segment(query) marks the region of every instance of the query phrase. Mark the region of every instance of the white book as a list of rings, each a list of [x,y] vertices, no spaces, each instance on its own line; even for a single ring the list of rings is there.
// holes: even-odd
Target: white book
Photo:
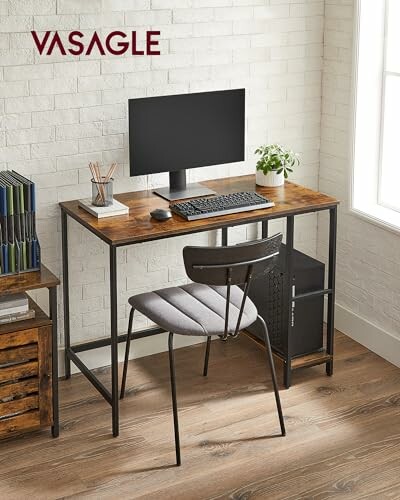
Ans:
[[[28,308],[28,298],[26,294],[24,293],[18,293],[20,294],[5,295],[7,296],[0,297],[0,312],[7,309],[16,307],[25,306],[27,310]]]
[[[100,218],[129,214],[129,207],[121,203],[114,199],[113,201],[113,205],[106,207],[97,207],[92,204],[91,199],[84,199],[79,201],[79,206],[95,217]]]
[[[1,309],[0,312],[0,318],[9,315],[18,314],[22,314],[28,312],[29,308],[28,304],[20,306],[10,307],[6,309]]]
[[[24,313],[12,314],[10,314],[5,316],[1,316],[0,319],[0,325],[3,324],[16,322],[18,321],[22,321],[35,318],[35,309],[31,309]]]

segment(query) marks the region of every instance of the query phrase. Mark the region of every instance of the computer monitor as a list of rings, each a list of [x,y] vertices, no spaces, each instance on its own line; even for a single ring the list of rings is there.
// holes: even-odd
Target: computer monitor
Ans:
[[[135,176],[165,172],[170,172],[170,187],[155,190],[157,194],[169,200],[188,198],[213,194],[212,191],[199,184],[186,184],[186,169],[244,161],[245,154],[245,89],[232,90],[143,98],[129,100],[129,125],[130,171],[131,176]]]

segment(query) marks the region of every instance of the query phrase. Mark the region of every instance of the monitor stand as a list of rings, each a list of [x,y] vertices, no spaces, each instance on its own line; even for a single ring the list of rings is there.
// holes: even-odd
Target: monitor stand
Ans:
[[[183,199],[214,195],[215,192],[198,183],[186,184],[186,170],[181,170],[169,173],[170,181],[170,186],[168,187],[156,189],[154,193],[165,199],[172,201]]]

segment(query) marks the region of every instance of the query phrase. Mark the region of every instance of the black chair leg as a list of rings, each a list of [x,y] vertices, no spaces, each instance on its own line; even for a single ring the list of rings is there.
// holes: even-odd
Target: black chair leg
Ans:
[[[120,399],[123,399],[125,395],[126,380],[127,374],[128,365],[130,348],[132,328],[134,310],[135,309],[131,308],[129,319],[129,323],[128,328],[126,345],[125,356],[124,362],[123,373],[121,385]]]
[[[204,364],[203,375],[203,376],[207,376],[208,372],[209,356],[210,352],[211,340],[211,336],[208,336],[207,339],[206,351]]]
[[[262,317],[258,316],[259,319],[263,325],[265,341],[267,356],[270,366],[275,396],[277,409],[278,412],[282,436],[286,435],[285,425],[283,416],[282,411],[279,393],[274,362],[269,338],[268,330],[265,322]]]
[[[175,371],[174,361],[173,340],[173,333],[170,331],[168,344],[169,350],[170,374],[173,412],[174,428],[175,440],[176,458],[176,462],[177,466],[181,466],[180,445],[179,432],[178,415],[176,394]]]

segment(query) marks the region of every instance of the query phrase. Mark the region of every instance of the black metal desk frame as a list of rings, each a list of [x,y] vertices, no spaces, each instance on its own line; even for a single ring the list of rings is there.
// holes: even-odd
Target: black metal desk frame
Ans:
[[[55,438],[59,436],[59,406],[58,383],[58,333],[57,324],[58,320],[57,313],[57,284],[56,286],[48,287],[49,297],[49,316],[52,322],[52,409],[53,415],[52,436]]]
[[[71,375],[71,361],[92,384],[95,388],[112,407],[112,430],[114,438],[119,435],[119,399],[118,376],[118,342],[126,342],[127,334],[118,335],[117,314],[117,248],[152,240],[147,239],[120,244],[109,244],[111,324],[111,337],[83,343],[71,345],[70,330],[69,285],[68,252],[68,213],[61,207],[64,313],[65,369],[65,376],[67,380]],[[294,280],[292,264],[292,256],[294,245],[294,215],[273,214],[268,217],[268,211],[258,220],[252,222],[262,222],[262,236],[266,237],[268,233],[268,221],[274,219],[287,218],[286,234],[286,273],[288,294],[285,303],[288,329],[286,350],[287,355],[284,361],[284,385],[290,388],[292,368],[291,344],[293,313],[294,303],[311,296],[328,295],[327,314],[327,337],[326,350],[331,359],[321,362],[326,364],[326,372],[330,377],[333,373],[334,330],[335,280],[336,266],[337,206],[337,205],[300,211],[297,215],[330,210],[329,233],[328,288],[293,296],[292,287]],[[103,347],[111,345],[111,391],[105,386],[79,358],[78,353]],[[222,229],[222,245],[228,245],[228,228],[249,223],[249,222],[221,221],[221,225],[214,229]],[[132,340],[140,339],[165,332],[160,328],[152,328],[132,333]],[[210,228],[196,229],[181,234],[186,234],[210,231]],[[153,239],[162,239],[180,235],[163,236]],[[79,223],[79,219],[73,218]]]

